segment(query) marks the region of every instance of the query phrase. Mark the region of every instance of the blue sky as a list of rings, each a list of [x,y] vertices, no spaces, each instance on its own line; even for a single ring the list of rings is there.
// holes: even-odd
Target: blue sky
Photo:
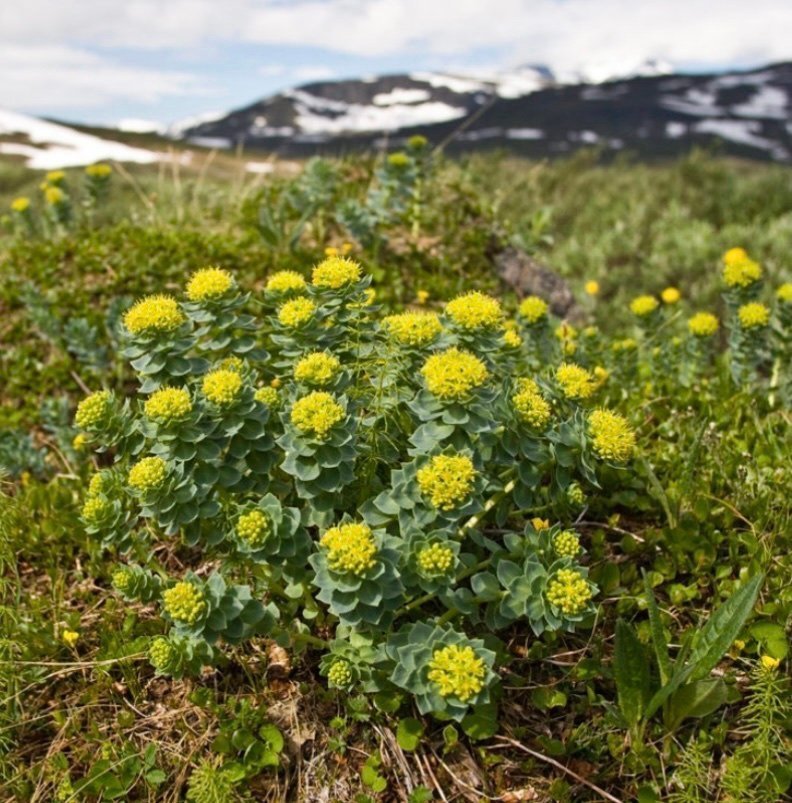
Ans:
[[[792,58],[792,2],[784,0],[620,0],[124,0],[29,0],[0,4],[0,107],[70,120],[112,124],[125,117],[170,122],[192,115],[239,107],[287,86],[330,78],[433,69],[453,71],[506,69],[519,64],[545,64],[561,73],[580,72],[596,78],[630,71],[646,59],[660,59],[678,69],[703,70],[734,66],[743,67]]]

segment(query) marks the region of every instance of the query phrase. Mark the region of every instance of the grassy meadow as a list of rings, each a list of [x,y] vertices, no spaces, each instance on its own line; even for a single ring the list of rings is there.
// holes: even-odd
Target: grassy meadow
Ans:
[[[17,801],[595,801],[771,803],[785,798],[792,781],[787,676],[791,549],[792,170],[734,161],[697,151],[674,163],[602,162],[593,150],[556,162],[528,163],[500,153],[449,161],[416,142],[398,155],[274,162],[270,174],[247,173],[243,157],[196,151],[180,164],[46,175],[0,161],[0,800]],[[493,258],[511,245],[564,278],[576,298],[566,320],[500,282]],[[183,411],[148,404],[163,388],[182,392]],[[169,307],[132,306],[152,293],[180,299]],[[293,411],[311,394],[317,405],[308,424]]]

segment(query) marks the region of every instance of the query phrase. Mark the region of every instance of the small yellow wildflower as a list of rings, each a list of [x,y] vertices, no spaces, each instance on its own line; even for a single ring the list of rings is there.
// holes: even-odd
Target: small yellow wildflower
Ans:
[[[761,656],[760,660],[761,666],[765,671],[772,672],[778,668],[780,664],[780,659],[775,658],[766,654]]]
[[[98,526],[107,515],[111,512],[112,504],[107,500],[100,496],[89,496],[86,500],[81,510],[81,516],[84,521],[93,526]]]
[[[589,398],[597,390],[597,384],[593,376],[590,372],[574,363],[562,363],[556,370],[556,379],[565,397],[579,400]]]
[[[192,403],[189,392],[183,388],[164,387],[154,392],[145,403],[144,410],[147,417],[155,421],[166,424],[181,420],[188,416],[192,410]]]
[[[630,304],[631,311],[638,317],[647,317],[657,309],[659,304],[656,298],[650,295],[641,295],[632,300]]]
[[[406,153],[402,152],[396,152],[388,155],[387,161],[390,166],[398,169],[402,169],[410,165],[410,159]]]
[[[719,325],[717,317],[711,313],[703,312],[699,312],[692,316],[688,321],[688,328],[691,334],[697,337],[709,337],[713,335],[718,331]]]
[[[186,317],[180,308],[175,298],[165,295],[151,295],[138,302],[125,313],[123,321],[128,331],[134,335],[147,335],[173,332],[177,329],[186,321]]]
[[[610,349],[615,352],[630,351],[637,349],[638,345],[637,341],[633,338],[625,338],[613,342]]]
[[[749,257],[743,248],[732,248],[723,255],[723,278],[726,285],[731,288],[745,288],[762,279],[762,270],[760,265]]]
[[[313,301],[307,298],[297,298],[283,304],[278,311],[278,320],[282,326],[293,328],[298,328],[304,325],[312,318],[317,308]]]
[[[477,472],[470,457],[463,455],[436,455],[423,467],[417,473],[417,481],[422,494],[427,497],[431,505],[443,511],[449,511],[463,504],[470,496],[474,488]]]
[[[334,257],[339,256],[340,251],[338,247],[332,246],[328,246],[324,248],[324,253],[326,257]]]
[[[593,296],[597,296],[600,291],[600,285],[598,281],[594,280],[590,280],[585,283],[584,288],[587,295]]]
[[[464,703],[477,695],[483,688],[486,675],[486,665],[483,659],[479,657],[471,646],[450,645],[434,651],[432,658],[429,663],[427,678],[438,687],[439,694],[444,697],[454,696]]]
[[[740,325],[743,329],[747,329],[760,328],[765,326],[769,323],[770,315],[770,311],[768,307],[758,302],[750,302],[738,308],[738,317]]]
[[[522,344],[522,340],[519,334],[513,329],[506,329],[502,338],[504,345],[508,348],[519,348]]]
[[[320,440],[325,439],[331,430],[345,418],[345,412],[341,405],[328,392],[315,391],[297,400],[294,404],[291,411],[291,422],[299,430]]]
[[[535,381],[527,378],[519,379],[517,392],[511,398],[512,403],[519,418],[533,428],[539,430],[543,430],[550,420],[551,412],[550,404],[541,396],[538,386]]]
[[[530,324],[535,324],[547,317],[549,307],[547,303],[541,298],[537,296],[528,296],[519,304],[519,314]]]
[[[348,662],[344,660],[336,660],[330,667],[327,674],[328,684],[337,688],[346,688],[353,682],[353,674],[350,666]]]
[[[457,401],[466,398],[475,389],[485,384],[489,377],[489,373],[484,363],[471,352],[455,348],[451,348],[428,357],[421,371],[429,392],[440,399]]]
[[[143,458],[133,465],[129,471],[127,481],[130,486],[140,491],[145,492],[155,490],[162,487],[167,477],[167,466],[164,460],[157,456]]]
[[[531,519],[531,524],[537,532],[541,531],[550,527],[550,521],[547,519],[543,519],[539,517],[535,517]]]
[[[373,568],[376,562],[377,546],[371,529],[365,523],[345,523],[329,529],[320,540],[320,545],[327,550],[327,563],[331,569],[340,573],[347,573],[361,576]]]
[[[337,376],[341,368],[340,360],[335,356],[324,352],[314,352],[303,357],[294,367],[294,377],[296,381],[313,386],[322,387],[329,385]]]
[[[435,543],[420,550],[417,556],[417,562],[421,570],[427,574],[432,575],[442,575],[447,573],[452,567],[454,563],[454,553],[452,549],[439,543]]]
[[[72,439],[72,448],[77,451],[81,451],[87,447],[89,440],[85,433],[79,433]]]
[[[265,386],[256,390],[255,395],[255,400],[272,408],[278,407],[280,401],[277,389],[271,386]]]
[[[101,473],[96,473],[90,479],[88,487],[88,493],[91,495],[97,495],[106,490],[106,477]]]
[[[788,283],[785,283],[780,286],[776,292],[776,298],[781,302],[788,303],[792,302],[792,282]]]
[[[270,531],[270,523],[268,517],[260,510],[254,510],[239,517],[236,527],[236,532],[238,536],[252,548],[256,549],[263,546]]]
[[[293,293],[302,293],[306,291],[307,285],[303,276],[295,271],[284,270],[275,273],[269,278],[265,287],[265,292],[277,295],[283,295]]]
[[[340,256],[330,256],[313,269],[312,282],[314,286],[336,290],[359,281],[361,277],[361,266],[355,261],[349,258]]]
[[[49,186],[44,189],[44,197],[47,204],[51,206],[56,206],[65,202],[66,196],[63,190],[55,186]]]
[[[580,547],[579,536],[574,532],[567,529],[556,534],[553,539],[553,551],[560,557],[568,557],[573,558],[580,552]]]
[[[29,209],[30,205],[30,199],[27,197],[17,197],[12,201],[11,206],[12,211],[21,214],[25,213]]]
[[[426,304],[430,296],[430,292],[424,289],[419,289],[416,294],[416,302],[421,305]]]
[[[112,398],[110,392],[106,390],[102,390],[93,393],[81,401],[78,405],[75,415],[75,423],[81,429],[89,431],[99,426],[105,419],[111,410],[112,404]]]
[[[222,369],[218,369],[205,375],[202,382],[202,391],[209,401],[218,406],[230,406],[238,400],[243,387],[243,379],[237,371]]]
[[[661,294],[661,298],[664,303],[670,305],[677,303],[681,298],[681,292],[675,287],[666,287]]]
[[[133,589],[134,581],[134,576],[131,570],[127,566],[122,566],[113,571],[111,578],[112,587],[123,594],[128,594]]]
[[[601,366],[596,366],[593,370],[593,375],[596,382],[597,388],[601,388],[607,381],[611,373],[605,368]]]
[[[499,301],[478,291],[474,291],[459,296],[448,303],[445,308],[445,312],[455,324],[466,330],[491,329],[500,325],[502,313]]]
[[[627,461],[632,455],[635,448],[635,434],[628,422],[623,416],[604,409],[599,409],[591,412],[588,417],[589,432],[592,439],[594,452],[602,459],[623,462]]]
[[[549,583],[546,594],[548,601],[567,615],[575,615],[581,613],[587,606],[592,597],[592,593],[589,585],[585,578],[577,571],[570,569],[560,569]]]
[[[100,163],[87,166],[84,171],[89,177],[102,179],[110,176],[112,172],[112,167],[106,164]]]
[[[53,185],[57,185],[61,183],[65,180],[66,176],[65,172],[62,170],[54,170],[47,173],[45,177],[46,178],[46,182]]]
[[[149,660],[153,668],[159,672],[164,672],[169,668],[175,656],[175,652],[174,648],[167,638],[160,636],[153,640],[149,648],[148,655]]]
[[[442,333],[442,326],[438,315],[432,312],[406,312],[388,316],[383,319],[382,323],[389,336],[395,341],[402,344],[412,346],[423,346],[433,341]]]
[[[186,287],[186,295],[190,301],[197,302],[219,299],[233,289],[235,285],[234,279],[228,271],[214,267],[210,267],[199,270],[192,275]]]
[[[220,368],[234,371],[241,374],[245,371],[245,361],[241,358],[235,355],[233,355],[223,359],[219,365]]]
[[[207,604],[202,590],[189,581],[180,581],[170,588],[164,591],[162,597],[166,613],[174,620],[192,626],[198,622],[207,610]]]
[[[67,629],[62,632],[61,636],[62,640],[69,648],[73,648],[79,640],[80,636],[79,632]]]

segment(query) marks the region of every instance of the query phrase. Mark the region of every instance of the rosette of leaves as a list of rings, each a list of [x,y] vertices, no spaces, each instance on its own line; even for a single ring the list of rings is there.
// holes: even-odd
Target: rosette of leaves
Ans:
[[[187,674],[197,674],[203,666],[211,666],[216,663],[218,656],[218,650],[202,638],[195,638],[172,634],[168,636],[158,636],[151,640],[148,651],[149,661],[158,675],[180,678]]]
[[[111,576],[113,587],[123,598],[129,601],[138,601],[144,603],[149,603],[159,598],[162,588],[161,578],[148,569],[137,564],[120,564],[115,567]]]
[[[380,629],[389,627],[396,611],[404,599],[404,588],[400,578],[399,564],[403,548],[403,541],[380,530],[373,530],[372,534],[377,548],[372,566],[361,574],[334,570],[329,564],[326,550],[320,548],[310,556],[309,562],[314,571],[313,583],[319,590],[315,598],[327,605],[330,613],[338,618],[343,625],[359,628],[372,627]]]
[[[420,590],[424,592],[437,594],[442,600],[444,592],[453,590],[456,580],[456,576],[460,568],[467,568],[475,562],[475,556],[468,553],[461,554],[461,546],[449,530],[435,530],[427,533],[417,533],[409,538],[409,550],[402,571],[402,581],[408,590]]]
[[[163,606],[163,615],[172,622],[171,635],[193,639],[202,639],[212,646],[221,639],[230,644],[235,644],[254,635],[271,632],[279,615],[274,603],[265,605],[253,597],[250,587],[246,585],[228,585],[220,573],[213,572],[205,582],[192,572],[188,572],[183,580],[198,588],[204,605],[203,613],[191,622],[173,619]]]
[[[97,453],[104,453],[113,450],[123,454],[135,453],[141,448],[142,440],[138,431],[137,422],[128,399],[120,404],[113,393],[108,391],[102,414],[88,426],[81,426],[77,424],[78,429],[91,435],[92,447]],[[79,406],[77,420],[79,420]]]
[[[215,422],[211,420],[203,400],[197,395],[191,402],[192,408],[186,417],[168,420],[153,420],[142,414],[138,419],[137,424],[140,432],[151,445],[150,451],[166,460],[185,462],[215,460],[221,455],[222,447],[212,436],[216,429]]]
[[[354,689],[369,693],[379,692],[382,688],[384,677],[382,666],[382,651],[375,645],[372,637],[364,633],[339,625],[336,632],[336,637],[329,643],[329,651],[322,656],[319,666],[320,674],[328,679],[328,686],[346,691]]]
[[[81,520],[88,534],[99,536],[103,548],[115,548],[122,552],[128,552],[136,543],[140,543],[141,538],[133,533],[130,526],[133,515],[129,508],[121,479],[116,471],[104,470],[97,476],[102,477],[97,489],[90,488],[83,505],[81,513]]]
[[[498,680],[494,667],[497,653],[487,647],[482,639],[471,639],[447,626],[418,622],[406,626],[388,638],[385,648],[386,655],[395,664],[390,676],[391,682],[412,694],[420,713],[461,722],[471,712],[490,706],[493,701],[493,689]],[[433,656],[438,650],[450,646],[470,647],[483,664],[484,671],[480,690],[464,700],[453,694],[442,695],[437,684],[428,677]]]
[[[587,432],[587,423],[585,410],[577,408],[571,417],[561,422],[547,432],[547,437],[550,443],[550,457],[549,470],[551,482],[550,492],[552,500],[564,505],[570,485],[576,480],[581,478],[598,488],[596,469],[597,462],[591,448]]]

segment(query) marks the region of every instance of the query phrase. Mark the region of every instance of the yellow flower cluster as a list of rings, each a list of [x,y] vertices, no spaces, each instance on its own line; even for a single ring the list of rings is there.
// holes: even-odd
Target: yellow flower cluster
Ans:
[[[713,335],[718,331],[719,325],[717,317],[711,313],[703,312],[699,312],[692,316],[688,321],[688,328],[691,334],[697,337],[709,337]]]
[[[522,344],[522,340],[518,332],[511,328],[507,328],[504,332],[502,340],[505,346],[509,348],[519,348]]]
[[[389,154],[387,158],[387,162],[390,166],[398,169],[402,169],[410,165],[410,157],[405,152],[394,152],[396,153]]]
[[[556,534],[553,539],[553,551],[560,557],[568,557],[572,558],[576,556],[580,549],[580,544],[578,535],[574,532],[569,530],[564,530]]]
[[[588,280],[584,286],[584,290],[587,294],[591,296],[595,296],[599,294],[600,290],[600,285],[598,281],[594,280]]]
[[[651,314],[658,308],[659,304],[656,298],[650,295],[641,295],[632,300],[630,304],[631,311],[638,317],[645,317]]]
[[[347,257],[339,256],[331,256],[321,262],[313,269],[312,278],[313,286],[330,289],[339,289],[344,286],[358,282],[361,277],[361,266],[355,261]]]
[[[51,206],[56,206],[65,202],[66,196],[63,190],[55,186],[47,186],[44,190],[44,197],[47,204]]]
[[[519,314],[530,324],[534,324],[545,318],[548,312],[548,305],[544,300],[537,296],[528,296],[519,304]]]
[[[82,450],[89,444],[89,439],[85,433],[79,433],[72,439],[72,448],[78,451]]]
[[[125,566],[121,566],[112,573],[111,578],[112,587],[124,595],[132,589],[133,576],[132,572]]]
[[[161,488],[165,482],[167,475],[167,467],[165,462],[162,458],[155,456],[143,458],[133,465],[128,474],[127,480],[129,485],[138,490],[143,492],[155,490]]]
[[[297,298],[283,304],[278,311],[278,320],[282,326],[293,328],[297,328],[302,326],[312,318],[316,310],[316,305],[309,298]]]
[[[353,675],[351,668],[348,662],[344,660],[337,660],[331,666],[328,671],[327,676],[329,684],[338,688],[343,688],[348,686],[352,683]]]
[[[328,392],[315,391],[297,400],[294,404],[291,411],[291,422],[299,430],[320,440],[325,439],[331,430],[345,418],[345,412],[341,405]]]
[[[181,420],[188,416],[192,410],[192,403],[189,392],[183,388],[166,387],[154,392],[145,403],[144,410],[147,417],[151,419],[165,424]]]
[[[75,415],[75,423],[81,429],[89,431],[99,426],[103,421],[109,412],[111,407],[111,395],[108,390],[94,392],[79,403]]]
[[[294,377],[296,381],[315,386],[323,387],[331,383],[339,373],[341,366],[339,359],[335,356],[324,352],[314,352],[300,359],[294,367]]]
[[[21,214],[25,212],[29,209],[30,205],[30,199],[26,197],[17,197],[12,201],[11,206],[12,211]]]
[[[422,346],[435,340],[442,333],[442,326],[438,314],[431,312],[406,312],[399,314],[391,315],[384,318],[383,325],[391,338],[400,344],[412,346]]]
[[[776,298],[780,301],[786,303],[792,302],[792,283],[785,283],[780,286],[776,292]]]
[[[681,297],[680,291],[675,287],[667,287],[662,291],[661,296],[662,301],[666,304],[672,305],[680,301]]]
[[[420,550],[417,556],[417,562],[422,571],[428,574],[442,575],[447,573],[454,564],[454,554],[452,548],[436,543]]]
[[[62,170],[53,170],[46,173],[46,182],[55,185],[61,184],[65,180],[66,176],[65,172]]]
[[[186,295],[190,301],[198,302],[217,299],[225,295],[234,288],[235,282],[231,274],[227,271],[219,268],[209,267],[195,272],[191,277],[186,288]]]
[[[453,696],[464,702],[477,695],[483,688],[486,675],[486,665],[483,659],[478,656],[471,646],[450,645],[434,651],[432,658],[428,665],[428,679],[438,687],[439,694],[444,697]]]
[[[365,523],[346,523],[329,529],[320,540],[320,545],[327,550],[327,561],[330,568],[340,573],[346,573],[362,576],[372,568],[376,562],[377,547],[372,531]]]
[[[106,490],[106,478],[100,472],[92,476],[88,485],[88,493],[91,495],[96,495],[101,493]]]
[[[154,639],[149,648],[148,655],[149,660],[154,669],[158,671],[164,671],[169,667],[174,656],[174,649],[167,638],[161,636]]]
[[[562,363],[556,370],[555,376],[564,396],[570,399],[587,399],[597,390],[597,383],[593,375],[585,369],[574,363]]]
[[[449,511],[459,506],[467,500],[473,489],[477,474],[471,459],[465,455],[436,455],[423,467],[417,473],[417,481],[422,494],[427,497],[432,506],[444,511]]]
[[[484,363],[471,352],[455,348],[450,348],[427,359],[421,370],[428,390],[438,398],[448,400],[463,400],[475,389],[483,385],[489,377],[489,373]]]
[[[540,430],[545,428],[550,419],[551,413],[550,404],[541,396],[538,386],[534,380],[527,378],[519,379],[517,392],[512,397],[511,401],[519,418],[533,428]]]
[[[238,400],[243,386],[243,379],[237,371],[224,369],[219,369],[206,374],[202,382],[202,391],[209,401],[218,406],[230,406]]]
[[[307,289],[307,285],[303,276],[295,271],[284,270],[274,273],[268,280],[265,287],[265,292],[278,295],[283,295],[291,293],[302,293]]]
[[[72,648],[76,645],[79,640],[80,636],[79,632],[69,629],[65,629],[62,633],[62,639],[64,643],[68,647]]]
[[[588,417],[588,423],[589,433],[592,439],[594,452],[602,459],[623,462],[627,461],[632,455],[635,448],[635,434],[628,422],[623,416],[604,409],[599,409],[591,412]]]
[[[83,506],[81,512],[81,516],[89,525],[97,526],[110,511],[112,504],[106,499],[100,496],[89,496]]]
[[[125,327],[134,335],[146,335],[173,332],[185,322],[186,318],[175,298],[165,295],[151,295],[138,302],[126,312],[123,319]]]
[[[612,351],[616,352],[631,351],[637,349],[638,345],[637,341],[633,338],[624,338],[613,342],[611,346]]]
[[[751,302],[741,306],[738,310],[738,317],[740,325],[743,329],[751,329],[764,327],[769,323],[770,315],[770,310],[764,304],[757,302]]]
[[[236,528],[236,532],[239,537],[252,548],[260,548],[265,542],[270,530],[270,523],[268,517],[260,510],[254,510],[239,517]]]
[[[778,659],[766,654],[763,654],[760,659],[760,664],[762,669],[767,672],[774,672],[780,665],[780,659]]]
[[[576,340],[578,333],[574,326],[563,320],[555,330],[554,334],[561,342],[563,353],[566,355],[573,355],[577,349],[577,345]]]
[[[502,313],[499,301],[478,291],[474,291],[459,296],[448,303],[445,308],[445,312],[454,323],[460,327],[467,330],[490,329],[498,327],[501,321]]]
[[[112,172],[112,167],[106,164],[98,163],[87,166],[84,171],[89,177],[102,179],[110,176]]]
[[[561,569],[556,574],[553,580],[549,583],[546,595],[549,602],[558,608],[566,615],[576,615],[583,611],[587,606],[592,597],[590,586],[584,577],[576,571],[571,569]]]
[[[196,624],[206,612],[207,606],[202,590],[188,581],[181,581],[162,593],[165,611],[173,619],[191,626]]]
[[[762,279],[762,270],[760,265],[749,257],[745,250],[741,248],[732,248],[723,255],[723,278],[726,285],[732,288],[738,287],[745,288]]]
[[[272,408],[279,406],[279,395],[276,388],[269,386],[265,386],[256,390],[255,395],[255,400]]]

